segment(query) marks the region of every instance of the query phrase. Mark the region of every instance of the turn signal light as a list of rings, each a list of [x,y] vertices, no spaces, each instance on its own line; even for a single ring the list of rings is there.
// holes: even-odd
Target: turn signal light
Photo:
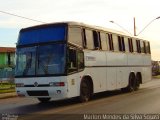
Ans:
[[[16,87],[24,87],[24,83],[16,83]]]

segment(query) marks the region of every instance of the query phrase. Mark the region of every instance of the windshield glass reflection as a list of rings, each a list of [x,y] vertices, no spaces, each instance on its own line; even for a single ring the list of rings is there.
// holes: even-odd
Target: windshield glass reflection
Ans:
[[[18,76],[20,76],[24,75],[22,76],[31,75],[35,75],[35,68],[36,52],[36,47],[30,47],[26,48],[22,48],[18,49],[17,56],[16,71],[16,73],[14,73]]]
[[[59,45],[54,45],[40,46],[38,49],[38,60],[37,71],[37,75],[41,75],[54,74],[62,74],[66,71],[64,71],[65,66],[64,68],[65,63],[64,54],[64,45],[62,44],[57,44]]]
[[[17,51],[17,58],[16,73],[15,71],[16,76],[37,76],[61,74],[64,74],[65,72],[65,45],[63,44],[52,44],[54,45],[49,45],[33,47],[22,48],[18,48]]]

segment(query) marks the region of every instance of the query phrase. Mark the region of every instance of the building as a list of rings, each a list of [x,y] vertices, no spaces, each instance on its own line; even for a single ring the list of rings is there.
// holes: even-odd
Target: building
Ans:
[[[1,80],[6,79],[7,79],[14,76],[15,59],[15,48],[11,47],[0,47],[0,80],[3,79]]]

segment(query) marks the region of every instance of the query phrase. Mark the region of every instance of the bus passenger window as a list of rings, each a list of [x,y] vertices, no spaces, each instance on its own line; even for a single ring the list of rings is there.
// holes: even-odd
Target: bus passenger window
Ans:
[[[78,69],[84,69],[84,55],[83,51],[79,51],[77,52],[78,58]]]
[[[150,43],[148,42],[146,42],[146,51],[149,55],[151,53],[150,50]]]
[[[86,41],[88,50],[89,49],[94,49],[93,35],[92,31],[90,30],[85,29]]]
[[[93,31],[93,35],[94,45],[94,49],[98,50],[102,47],[100,47],[99,34],[95,31]]]
[[[85,29],[82,29],[83,42],[83,48],[87,48],[87,44],[86,37]]]
[[[110,51],[113,51],[114,50],[113,43],[112,34],[108,34],[109,45]]]
[[[127,37],[124,37],[125,50],[127,52],[129,52],[129,48],[128,39]]]
[[[136,40],[134,39],[132,39],[133,45],[133,52],[137,52],[137,47]]]
[[[145,54],[146,52],[146,45],[145,41],[143,41],[144,51]]]
[[[124,53],[125,50],[124,37],[118,36],[118,41],[119,47],[119,51],[123,51]]]
[[[140,40],[136,40],[136,44],[137,50],[138,53],[142,53],[141,52]]]
[[[122,49],[125,53],[125,46],[124,37],[122,37],[121,41],[122,39]]]
[[[99,49],[102,49],[101,40],[100,32],[98,32],[99,45]]]
[[[119,51],[122,51],[121,44],[121,38],[122,37],[118,36],[118,41],[119,47]]]
[[[75,49],[70,47],[68,50],[68,54],[67,52],[68,55],[67,60],[68,58],[67,63],[68,72],[72,72],[77,71],[77,67],[76,56],[76,50]]]
[[[128,38],[129,51],[129,52],[133,52],[133,45],[132,38]]]
[[[101,40],[102,50],[108,50],[108,44],[106,43],[108,43],[107,39],[108,41],[107,37],[109,37],[104,33],[100,33]]]
[[[150,54],[151,54],[150,47],[150,43],[148,41],[149,53]]]
[[[144,42],[142,40],[140,41],[141,53],[145,53],[145,49]]]
[[[112,35],[113,41],[114,51],[119,51],[118,44],[117,35],[115,34]]]

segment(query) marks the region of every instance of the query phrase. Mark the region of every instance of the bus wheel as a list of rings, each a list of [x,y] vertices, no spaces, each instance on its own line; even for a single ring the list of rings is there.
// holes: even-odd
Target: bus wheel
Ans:
[[[136,76],[136,83],[135,90],[138,90],[140,86],[141,77],[138,73]]]
[[[140,86],[140,82],[137,78],[136,83],[135,90],[136,92],[139,88]]]
[[[38,99],[41,103],[45,103],[49,101],[51,98],[38,98]]]
[[[84,80],[85,81],[82,81],[80,89],[80,101],[82,102],[86,102],[90,100],[91,96],[91,90],[89,86],[89,83],[88,82]]]
[[[133,92],[135,90],[136,84],[135,75],[134,74],[130,74],[129,79],[128,92]]]
[[[127,87],[125,88],[120,89],[123,91],[121,92],[133,92],[134,91],[136,87],[136,83],[135,76],[134,74],[130,74],[129,79],[129,83]]]

